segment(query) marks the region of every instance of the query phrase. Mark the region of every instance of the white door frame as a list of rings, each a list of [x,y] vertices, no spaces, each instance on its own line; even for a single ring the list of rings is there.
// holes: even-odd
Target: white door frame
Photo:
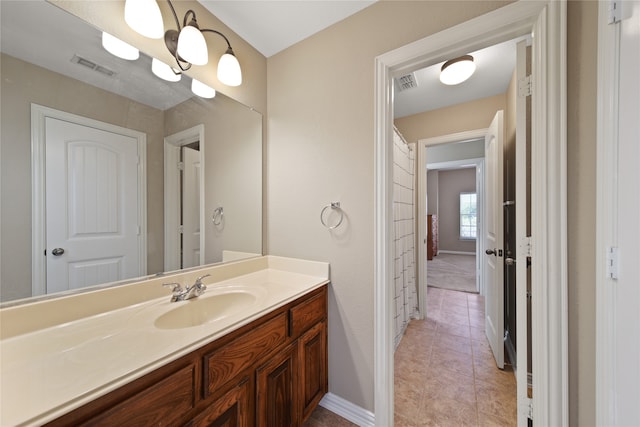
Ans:
[[[619,127],[620,105],[619,94],[621,81],[620,77],[622,22],[609,23],[610,11],[610,2],[599,2],[598,19],[597,140],[597,169],[596,258],[596,388],[596,425],[616,425],[620,423],[617,407],[618,395],[625,393],[616,382],[616,377],[621,368],[625,372],[626,366],[618,367],[616,361],[616,352],[623,350],[618,342],[628,339],[628,331],[620,332],[615,317],[618,310],[616,300],[619,284],[607,275],[607,248],[619,246],[618,216],[619,200],[626,195],[618,194],[621,186],[619,179],[620,174],[618,162],[620,143]],[[629,18],[622,3],[622,19]],[[627,396],[627,401],[638,396],[636,387],[635,395]],[[629,325],[638,327],[630,318]],[[630,279],[620,275],[621,280]]]
[[[425,241],[427,233],[425,220],[427,203],[427,165],[435,169],[460,166],[467,164],[476,164],[476,191],[479,202],[478,211],[478,232],[484,229],[484,216],[482,211],[484,204],[484,175],[478,175],[478,169],[483,171],[484,159],[478,158],[438,163],[428,163],[427,154],[427,147],[450,143],[462,142],[477,139],[484,138],[488,129],[479,129],[417,140],[418,158],[418,181],[417,185],[418,197],[418,280],[419,311],[421,319],[426,317],[427,297],[427,278],[426,245]],[[483,268],[481,268],[480,277],[476,276],[476,285],[480,294],[484,295]],[[482,253],[483,249],[482,239],[476,238],[476,255]]]
[[[200,205],[200,265],[204,265],[205,253],[205,229],[204,224],[205,218],[204,199],[205,143],[204,125],[200,124],[168,136],[164,138],[164,261],[164,271],[173,271],[180,268],[180,235],[179,231],[180,221],[180,172],[177,166],[180,160],[180,150],[182,146],[199,141],[200,163],[201,167],[200,182],[200,198],[203,202]]]
[[[45,124],[46,118],[52,118],[127,136],[137,140],[137,151],[139,160],[138,169],[138,192],[140,196],[138,212],[138,223],[140,227],[140,232],[138,236],[139,276],[146,275],[147,267],[147,210],[146,195],[147,191],[146,180],[146,134],[133,130],[51,108],[31,103],[31,141],[32,203],[32,296],[42,295],[46,294],[46,260],[43,254],[46,247],[46,176],[45,172],[46,158],[46,137]]]
[[[393,405],[393,334],[392,259],[392,149],[393,113],[392,78],[495,43],[533,32],[532,178],[532,230],[535,240],[532,246],[532,258],[536,260],[532,268],[533,298],[533,367],[536,391],[533,397],[533,418],[536,425],[568,425],[567,252],[566,199],[566,0],[544,2],[516,2],[377,57],[375,61],[375,177],[374,342],[375,406],[377,426],[393,426]]]

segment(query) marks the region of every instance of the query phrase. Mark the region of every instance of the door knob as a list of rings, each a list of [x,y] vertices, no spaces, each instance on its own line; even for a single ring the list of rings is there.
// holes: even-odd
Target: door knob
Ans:
[[[52,255],[57,256],[61,256],[65,252],[63,248],[56,248],[51,251]]]
[[[484,252],[488,255],[495,255],[493,256],[497,255],[497,253],[495,249],[488,249]]]
[[[508,257],[506,258],[505,259],[505,264],[509,266],[515,265],[516,261],[514,258]]]

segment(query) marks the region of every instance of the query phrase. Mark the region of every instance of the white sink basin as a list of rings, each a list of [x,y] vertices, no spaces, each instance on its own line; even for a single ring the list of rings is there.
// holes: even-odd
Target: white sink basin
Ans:
[[[264,290],[242,287],[229,287],[228,289],[218,290],[214,293],[204,294],[196,298],[184,301],[174,303],[177,307],[160,316],[155,320],[154,325],[160,329],[179,329],[197,326],[237,314],[245,310],[257,302],[259,297],[263,296]]]

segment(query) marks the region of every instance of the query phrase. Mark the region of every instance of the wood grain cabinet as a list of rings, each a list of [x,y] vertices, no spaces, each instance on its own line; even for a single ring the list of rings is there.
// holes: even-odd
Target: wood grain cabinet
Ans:
[[[327,349],[327,284],[290,303],[206,345],[195,351],[57,419],[47,425],[54,426],[111,426],[115,425],[138,426],[182,425],[192,427],[216,426],[235,427],[263,426],[297,427],[303,424],[328,390]]]

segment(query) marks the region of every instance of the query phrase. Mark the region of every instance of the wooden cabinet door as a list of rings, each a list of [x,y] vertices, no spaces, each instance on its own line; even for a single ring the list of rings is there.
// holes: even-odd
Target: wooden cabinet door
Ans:
[[[221,397],[217,399],[194,419],[187,425],[190,427],[248,427],[252,425],[251,418],[250,403],[249,380],[245,379]]]
[[[298,360],[297,346],[295,344],[285,348],[256,370],[256,387],[257,391],[256,402],[256,425],[266,427],[287,427],[300,425],[298,412],[297,397],[299,393]]]
[[[300,401],[302,418],[302,422],[306,421],[322,398],[328,392],[327,353],[327,325],[325,320],[316,325],[308,331],[300,338],[298,343],[300,364],[300,376],[301,388]]]

